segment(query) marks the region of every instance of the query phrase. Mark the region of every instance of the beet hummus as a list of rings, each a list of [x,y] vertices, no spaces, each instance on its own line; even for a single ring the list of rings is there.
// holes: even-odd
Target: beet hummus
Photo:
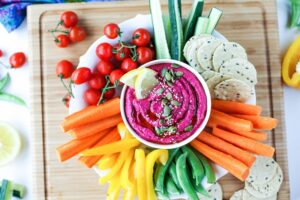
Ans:
[[[171,144],[178,143],[186,139],[195,133],[195,132],[202,124],[207,112],[207,97],[201,83],[193,73],[184,67],[174,64],[162,63],[164,64],[155,64],[149,67],[157,72],[156,78],[157,78],[159,82],[145,99],[138,99],[136,98],[134,89],[128,87],[125,93],[125,113],[128,123],[136,133],[138,135],[145,140],[153,143],[162,144]]]

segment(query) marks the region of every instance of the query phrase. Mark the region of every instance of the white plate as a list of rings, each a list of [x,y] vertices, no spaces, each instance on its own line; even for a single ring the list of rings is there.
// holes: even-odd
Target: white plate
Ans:
[[[153,30],[152,23],[150,15],[138,15],[131,19],[125,21],[119,24],[119,26],[123,33],[122,38],[123,41],[130,41],[133,31],[139,28],[144,28],[148,30],[153,35]],[[95,52],[96,48],[100,43],[107,42],[113,45],[117,43],[117,39],[111,40],[104,36],[102,36],[90,46],[86,53],[80,57],[78,67],[87,67],[93,70],[98,62],[99,62],[99,58],[96,56]],[[71,98],[69,112],[70,114],[80,110],[87,106],[83,99],[84,91],[88,89],[87,83],[79,85],[75,85],[72,87],[75,98]],[[217,165],[213,164],[214,169],[216,174],[216,178],[219,179],[228,173],[228,171]],[[228,40],[224,36],[217,32],[212,33],[214,36],[224,40]],[[100,177],[107,173],[107,171],[101,171],[94,167],[94,169]],[[256,97],[255,95],[250,99],[249,99],[247,103],[256,104]],[[208,188],[211,184],[207,184],[206,178],[202,181],[204,188]],[[181,198],[187,198],[184,196],[174,196],[174,199]]]

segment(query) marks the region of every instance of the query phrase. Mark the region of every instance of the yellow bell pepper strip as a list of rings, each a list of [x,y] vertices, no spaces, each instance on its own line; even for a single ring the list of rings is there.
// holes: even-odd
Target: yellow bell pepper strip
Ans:
[[[133,138],[131,139],[124,139],[120,141],[115,142],[101,146],[86,150],[82,153],[82,156],[91,156],[107,154],[111,154],[123,151],[140,145],[140,142],[137,140]]]
[[[118,157],[117,161],[111,170],[104,176],[99,180],[100,184],[103,184],[110,180],[116,175],[123,165],[123,164],[128,156],[130,152],[130,151],[126,150],[128,151],[122,151]]]
[[[129,153],[122,168],[121,173],[121,174],[120,178],[121,186],[127,190],[128,190],[133,187],[133,185],[134,183],[129,180],[129,177],[130,171],[129,171],[131,163],[133,159],[134,151],[132,148],[130,151],[129,149]]]
[[[159,150],[155,150],[149,153],[146,158],[146,178],[147,196],[147,200],[156,200],[157,198],[154,190],[153,181],[153,168],[155,164],[156,160],[157,160],[164,165],[165,165],[168,159],[168,151],[164,149],[157,149]]]
[[[135,167],[135,171],[134,173],[137,180],[137,189],[138,199],[142,200],[146,200],[147,198],[146,181],[145,174],[145,170],[146,162],[145,153],[143,149],[136,149],[135,152],[135,160],[136,164]]]
[[[117,127],[119,133],[122,138],[134,138],[127,128],[123,122],[122,122],[118,124]]]
[[[121,186],[119,182],[119,176],[116,176],[111,182],[109,187],[107,196],[107,200],[117,200],[119,196],[121,188]]]
[[[289,48],[287,52],[284,57],[282,65],[282,73],[283,81],[288,85],[292,87],[299,88],[300,88],[300,72],[298,72],[296,71],[296,67],[300,60],[300,35],[293,43]]]
[[[106,170],[112,168],[116,162],[118,157],[118,156],[117,152],[116,154],[112,154],[104,155],[99,161],[97,167],[101,170]]]

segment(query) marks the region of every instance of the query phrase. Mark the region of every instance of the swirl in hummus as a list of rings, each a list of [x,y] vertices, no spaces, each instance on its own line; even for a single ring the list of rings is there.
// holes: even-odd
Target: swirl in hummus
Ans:
[[[185,68],[174,64],[157,64],[149,67],[157,72],[156,78],[157,78],[159,82],[153,89],[145,99],[138,99],[136,98],[134,89],[128,87],[125,93],[125,113],[128,123],[136,133],[142,138],[150,142],[161,144],[172,144],[180,142],[186,139],[190,136],[194,134],[196,130],[200,127],[206,115],[207,109],[207,98],[201,83],[198,79],[192,72]]]

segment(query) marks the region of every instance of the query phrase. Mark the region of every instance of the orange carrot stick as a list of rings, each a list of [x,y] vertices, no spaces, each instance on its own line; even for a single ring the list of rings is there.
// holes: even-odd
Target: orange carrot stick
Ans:
[[[119,114],[102,120],[85,125],[82,126],[71,130],[68,133],[74,137],[77,138],[84,138],[100,132],[109,128],[115,127],[118,123],[122,122],[122,118]]]
[[[96,134],[89,137],[82,139],[75,139],[55,149],[59,160],[61,162],[63,162],[73,157],[78,154],[84,150],[89,148],[95,145],[104,135],[102,134]]]
[[[249,169],[245,164],[229,155],[215,149],[197,140],[193,140],[190,144],[198,151],[217,164],[221,166],[227,170],[233,175],[242,181],[246,179],[249,174]]]
[[[269,117],[254,116],[248,115],[234,115],[237,117],[241,119],[243,119],[251,121],[253,123],[253,127],[256,129],[265,130],[270,130],[275,129],[278,123],[277,119]]]
[[[246,137],[251,139],[259,141],[263,141],[267,140],[268,136],[267,133],[263,132],[259,132],[254,130],[252,131],[242,131],[238,130],[233,127],[227,127],[226,129],[232,132],[233,133],[235,133]]]
[[[255,156],[250,153],[223,140],[215,136],[204,131],[197,137],[197,139],[210,146],[222,152],[230,155],[239,160],[245,164],[250,168],[256,159]]]
[[[213,128],[218,126],[217,120],[214,118],[210,117],[210,120],[209,118],[208,122],[206,126],[210,128]]]
[[[241,148],[249,151],[256,154],[271,157],[273,157],[275,150],[274,148],[270,146],[251,139],[223,130],[215,127],[214,129],[213,127],[213,134],[216,136]]]
[[[106,129],[106,133],[104,137],[94,146],[92,147],[96,147],[100,146],[113,142],[117,141],[121,139],[117,128],[113,128],[115,129],[110,129],[107,131]],[[78,160],[88,168],[90,168],[92,167],[101,159],[102,155],[98,155],[100,156],[83,157],[81,156]]]
[[[218,126],[221,126],[226,128],[229,127],[234,127],[239,130],[247,131],[251,131],[253,128],[252,122],[251,121],[242,119],[235,117],[232,116],[219,111],[212,109],[210,119],[217,123]]]
[[[229,101],[219,100],[212,100],[212,108],[225,113],[230,114],[237,114],[256,115],[260,115],[261,113],[262,109],[260,106],[242,103],[240,102]]]
[[[99,106],[88,107],[84,109],[69,116],[62,122],[61,127],[64,132],[66,132],[72,129],[85,125],[113,116],[120,113],[120,100],[119,98],[115,98]]]

